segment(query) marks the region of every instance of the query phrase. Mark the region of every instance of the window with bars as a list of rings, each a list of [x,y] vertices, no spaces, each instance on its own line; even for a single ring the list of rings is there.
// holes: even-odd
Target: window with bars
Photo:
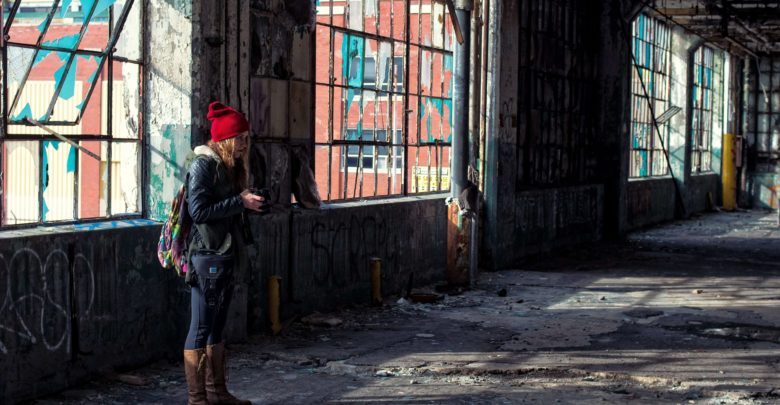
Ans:
[[[692,151],[691,156],[691,169],[693,173],[707,172],[712,170],[711,165],[711,150],[713,131],[713,122],[715,115],[721,113],[716,106],[720,104],[716,100],[717,94],[721,86],[722,73],[716,63],[715,51],[707,46],[702,46],[694,53],[693,71],[691,134]]]
[[[449,190],[449,171],[452,130],[452,93],[454,30],[445,4],[430,0],[336,0],[317,2],[316,43],[315,174],[322,196],[328,200],[345,200]]]
[[[136,216],[141,213],[141,117],[143,60],[142,49],[142,0],[2,0],[2,32],[7,40],[2,42],[2,124],[0,128],[0,164],[1,194],[0,225],[7,227],[55,223],[69,223],[92,219]]]
[[[568,184],[587,184],[596,177],[594,150],[600,138],[597,119],[600,113],[593,97],[599,90],[597,67],[598,55],[585,50],[598,48],[598,9],[589,2],[577,0],[526,0],[517,2],[519,9],[519,60],[517,78],[518,102],[516,166],[518,170],[515,187],[522,189]]]
[[[377,150],[375,154],[374,147],[371,143],[374,139],[382,143],[389,142],[386,130],[364,130],[359,138],[357,129],[348,129],[346,135],[348,139],[356,140],[361,139],[367,143],[365,146],[348,146],[347,155],[347,161],[345,167],[349,170],[356,170],[362,166],[362,170],[396,171],[396,173],[400,173],[403,167],[402,152],[402,148],[397,146],[393,148],[392,154],[389,146],[376,146]],[[396,130],[391,143],[398,145],[402,144],[402,130]],[[362,158],[362,162],[358,161]]]
[[[633,22],[632,52],[633,57],[631,105],[631,147],[630,178],[641,178],[668,174],[668,165],[664,148],[669,139],[669,124],[665,123],[659,125],[657,131],[653,119],[653,113],[656,119],[670,107],[670,63],[671,33],[668,26],[656,19],[640,14]]]

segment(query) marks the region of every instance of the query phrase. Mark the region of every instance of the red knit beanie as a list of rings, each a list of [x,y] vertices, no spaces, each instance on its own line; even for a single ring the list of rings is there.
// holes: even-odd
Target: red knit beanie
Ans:
[[[211,139],[215,142],[230,138],[249,130],[249,124],[244,115],[230,107],[218,102],[212,102],[209,106],[207,117],[208,120],[212,121],[211,128]]]

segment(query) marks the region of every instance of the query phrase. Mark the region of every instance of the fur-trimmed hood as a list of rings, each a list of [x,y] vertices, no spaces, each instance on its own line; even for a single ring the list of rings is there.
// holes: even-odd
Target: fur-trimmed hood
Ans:
[[[217,160],[217,161],[221,162],[221,159],[217,153],[207,145],[201,145],[196,147],[195,147],[193,151],[196,156],[207,156]]]

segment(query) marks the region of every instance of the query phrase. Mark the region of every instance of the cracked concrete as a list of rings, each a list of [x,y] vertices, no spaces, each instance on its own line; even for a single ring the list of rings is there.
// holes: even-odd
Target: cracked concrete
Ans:
[[[478,288],[433,304],[400,304],[389,297],[384,307],[350,307],[333,314],[345,322],[333,328],[294,323],[280,337],[255,336],[248,345],[233,345],[229,384],[234,392],[258,404],[325,403],[626,403],[764,404],[779,403],[780,369],[780,277],[780,234],[773,214],[760,212],[709,215],[634,234],[626,242],[596,245],[540,258],[518,266],[517,270],[482,274]],[[185,401],[185,388],[179,362],[162,362],[124,373],[148,379],[148,385],[134,386],[105,377],[86,385],[35,402],[42,404],[67,403],[166,403]],[[505,298],[496,292],[507,289]]]

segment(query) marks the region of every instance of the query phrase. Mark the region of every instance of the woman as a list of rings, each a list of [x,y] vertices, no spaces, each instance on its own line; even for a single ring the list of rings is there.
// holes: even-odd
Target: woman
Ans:
[[[225,380],[225,352],[222,335],[232,294],[234,272],[246,269],[247,264],[242,215],[245,209],[260,212],[264,199],[247,190],[248,122],[241,113],[218,102],[210,103],[207,117],[211,122],[211,142],[195,148],[196,159],[192,164],[188,173],[187,194],[188,211],[193,220],[193,227],[189,238],[186,282],[191,286],[191,323],[184,350],[185,373],[188,386],[189,404],[250,404],[250,401],[239,400],[228,392]]]

